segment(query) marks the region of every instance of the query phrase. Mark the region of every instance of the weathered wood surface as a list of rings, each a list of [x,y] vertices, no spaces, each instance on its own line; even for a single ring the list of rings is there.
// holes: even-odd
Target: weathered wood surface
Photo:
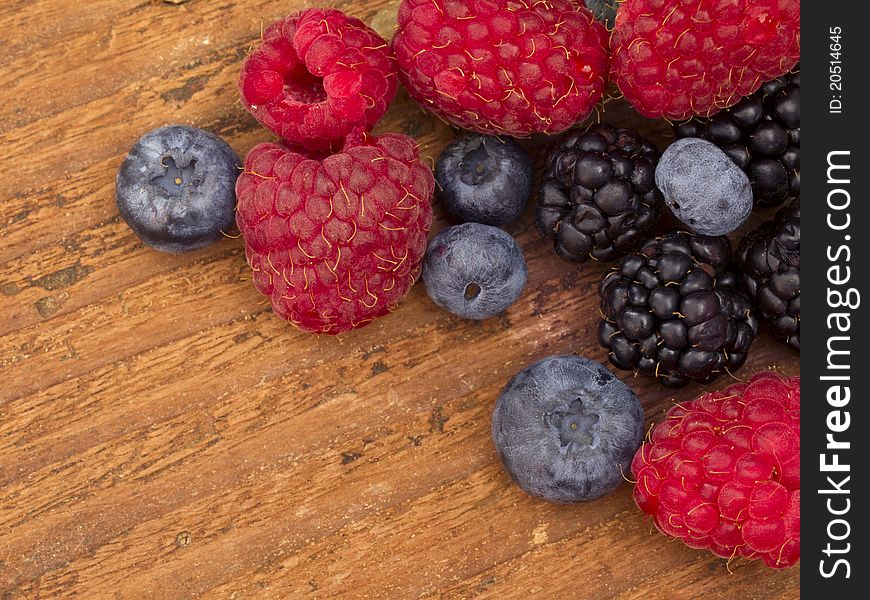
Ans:
[[[500,467],[489,437],[489,417],[497,394],[514,371],[548,354],[576,352],[604,360],[594,340],[599,265],[577,268],[560,262],[534,232],[531,212],[511,229],[526,250],[530,285],[519,302],[502,316],[480,324],[463,321],[435,308],[419,284],[395,313],[360,331],[337,338],[304,336],[276,318],[251,286],[239,238],[180,258],[144,249],[119,217],[113,202],[114,175],[125,153],[143,131],[180,121],[222,134],[240,154],[271,136],[248,117],[236,99],[235,82],[240,62],[265,22],[303,6],[303,1],[192,1],[176,5],[155,0],[18,1],[0,6],[0,145],[4,158],[0,191],[0,598],[405,598],[538,597],[646,599],[653,598],[797,598],[798,570],[775,571],[739,560],[731,564],[661,537],[633,506],[628,484],[603,501],[568,507],[532,500],[512,484]],[[427,155],[435,157],[452,133],[400,95],[380,128],[417,135]],[[654,421],[672,402],[697,395],[697,386],[671,393],[650,381],[625,375]],[[774,365],[797,374],[797,359],[766,337],[757,343],[744,373]],[[390,33],[395,0],[338,1],[337,5]],[[607,111],[607,120],[651,126],[618,107]]]

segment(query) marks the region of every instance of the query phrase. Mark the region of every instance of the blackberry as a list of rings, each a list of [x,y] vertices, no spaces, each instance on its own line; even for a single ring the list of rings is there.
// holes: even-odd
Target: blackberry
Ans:
[[[599,287],[603,319],[598,326],[599,344],[608,349],[610,362],[619,369],[634,370],[656,377],[667,387],[679,387],[693,380],[708,383],[724,371],[732,373],[742,366],[758,331],[758,321],[753,312],[752,303],[736,289],[737,278],[731,270],[731,246],[726,236],[715,237],[676,231],[649,241],[637,252],[628,255],[606,275]]]
[[[796,199],[779,211],[774,219],[765,223],[744,237],[737,252],[737,264],[740,274],[739,280],[741,289],[755,302],[761,319],[769,323],[776,337],[785,343],[796,352],[800,354],[800,200]]]
[[[763,84],[759,90],[732,107],[709,118],[697,117],[674,126],[676,138],[700,137],[715,143],[748,175],[756,202],[762,206],[778,206],[788,198],[800,196],[800,77],[798,64],[794,72]]]
[[[654,144],[628,129],[616,129],[606,124],[597,124],[584,133],[574,131],[563,138],[549,154],[538,200],[536,225],[543,236],[554,239],[555,252],[566,261],[583,262],[590,258],[603,261],[614,260],[639,246],[650,234],[657,217],[662,196],[655,184],[655,168],[660,154]]]

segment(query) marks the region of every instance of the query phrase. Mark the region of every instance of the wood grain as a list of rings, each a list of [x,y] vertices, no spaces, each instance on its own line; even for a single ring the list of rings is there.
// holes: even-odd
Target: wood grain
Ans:
[[[535,232],[531,213],[509,229],[526,251],[531,280],[521,300],[498,318],[470,324],[435,308],[419,284],[395,313],[359,331],[336,338],[305,336],[275,317],[250,283],[240,240],[229,239],[187,256],[167,256],[144,248],[122,221],[114,205],[114,175],[124,155],[142,131],[178,121],[214,130],[241,154],[270,137],[241,108],[234,90],[238,67],[264,23],[303,6],[299,0],[171,3],[156,0],[8,1],[0,8],[0,142],[5,158],[0,184],[0,600],[40,598],[516,598],[529,596],[607,599],[694,598],[798,598],[798,570],[774,571],[755,563],[723,561],[667,540],[634,508],[628,484],[601,502],[565,507],[531,499],[510,483],[499,464],[489,437],[490,412],[499,391],[514,372],[545,355],[574,352],[605,360],[594,339],[601,265],[576,267],[560,262]],[[417,136],[426,155],[434,157],[453,134],[447,126],[422,112],[401,92],[379,129]],[[673,393],[648,380],[621,374],[641,398],[652,422],[672,403],[698,395],[698,385]],[[765,336],[756,345],[744,373],[772,366],[797,374],[798,360]],[[397,1],[334,2],[390,35]],[[664,126],[643,120],[615,102],[603,114],[608,121],[633,124],[663,140]],[[447,224],[436,206],[436,229]]]

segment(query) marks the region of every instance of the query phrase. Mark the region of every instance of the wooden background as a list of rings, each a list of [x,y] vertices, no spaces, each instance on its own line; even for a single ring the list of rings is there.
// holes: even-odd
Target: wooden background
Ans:
[[[514,372],[545,355],[574,352],[605,360],[594,340],[600,267],[563,264],[534,231],[532,211],[510,229],[525,249],[531,278],[524,294],[505,314],[482,323],[465,322],[435,308],[419,284],[395,313],[360,331],[337,338],[302,335],[275,317],[251,285],[240,239],[228,239],[200,252],[176,257],[145,249],[121,220],[114,205],[114,176],[123,157],[141,133],[167,123],[189,123],[222,134],[242,156],[257,142],[272,139],[241,109],[234,86],[240,63],[265,22],[304,6],[301,0],[167,3],[156,0],[16,0],[0,6],[0,146],[4,156],[0,190],[0,600],[27,598],[504,598],[696,598],[783,599],[799,597],[799,570],[773,571],[757,563],[725,561],[669,541],[633,506],[629,484],[597,503],[565,506],[534,500],[512,485],[500,466],[490,440],[489,415],[500,389]],[[418,136],[425,154],[434,158],[453,133],[400,94],[380,128]],[[653,382],[622,373],[655,421],[672,402],[697,396],[697,385],[672,394]],[[743,374],[772,366],[797,374],[798,359],[765,336],[757,342]],[[336,4],[391,34],[397,0],[355,0]],[[654,127],[611,103],[606,120]]]

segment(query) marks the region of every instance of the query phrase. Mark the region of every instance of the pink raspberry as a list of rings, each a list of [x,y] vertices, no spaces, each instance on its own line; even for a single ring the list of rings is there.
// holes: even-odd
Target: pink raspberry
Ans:
[[[749,382],[733,385],[721,391],[704,393],[696,400],[679,404],[669,410],[664,421],[654,427],[649,438],[633,458],[632,471],[637,481],[634,491],[635,502],[642,511],[653,516],[657,528],[667,536],[678,538],[692,548],[706,548],[724,559],[739,556],[749,559],[759,558],[769,566],[779,568],[794,565],[800,559],[800,379],[763,371],[755,375]]]
[[[430,202],[435,183],[431,170],[420,161],[415,140],[395,133],[375,137],[360,131],[349,136],[338,151],[323,158],[270,143],[258,144],[246,157],[244,169],[237,182],[237,223],[245,239],[246,254],[257,290],[270,298],[275,313],[306,332],[336,334],[363,326],[390,311],[408,292],[419,274],[432,215]]]
[[[619,7],[611,40],[613,78],[622,93],[640,114],[648,117],[681,120],[697,115],[709,116],[736,103],[757,90],[765,82],[789,72],[800,59],[800,0],[626,0]]]
[[[385,40],[359,20],[334,9],[307,9],[270,24],[263,33],[261,45],[247,57],[240,75],[239,84],[242,103],[259,122],[289,143],[316,150],[328,149],[356,128],[370,130],[386,111],[396,92],[397,80],[394,58]]]
[[[602,96],[608,69],[607,33],[582,3],[574,0],[404,0],[398,11],[398,28],[392,43],[399,65],[401,80],[418,103],[454,125],[483,133],[524,136],[537,132],[558,133],[585,119]]]

